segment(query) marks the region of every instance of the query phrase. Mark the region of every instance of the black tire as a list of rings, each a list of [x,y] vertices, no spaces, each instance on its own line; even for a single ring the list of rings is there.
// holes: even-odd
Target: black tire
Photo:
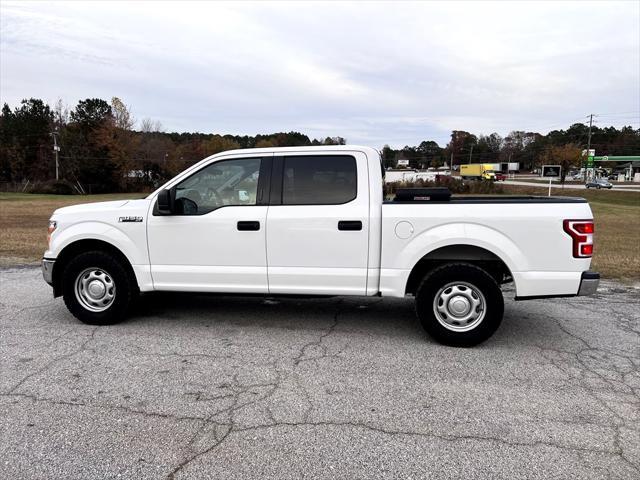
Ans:
[[[597,184],[596,189],[600,189],[601,188],[599,184],[598,186]]]
[[[63,297],[68,310],[81,322],[92,325],[110,325],[120,322],[126,318],[130,306],[138,293],[137,286],[120,260],[105,251],[89,251],[78,255],[67,264],[63,272]],[[81,303],[78,297],[82,297],[81,293],[76,294],[76,285],[81,273],[92,270],[104,273],[105,283],[112,287],[113,300],[103,311],[92,311]],[[96,302],[97,308],[105,308]]]
[[[457,263],[440,266],[427,274],[418,287],[416,294],[416,313],[427,333],[438,342],[447,345],[457,347],[469,347],[474,346],[488,339],[498,328],[502,320],[504,311],[504,302],[501,290],[494,278],[481,268],[467,263]],[[471,309],[472,304],[468,301],[469,309],[468,313],[473,317],[477,316],[475,325],[471,320],[468,324],[462,323],[456,324],[456,317],[452,316],[447,317],[445,313],[437,312],[436,297],[441,300],[443,295],[452,294],[450,284],[454,284],[456,289],[460,289],[461,296],[470,295],[471,300],[480,302],[480,306]],[[449,308],[443,306],[443,302],[439,301],[440,308]],[[447,305],[456,297],[452,295]],[[464,288],[472,287],[465,293]]]

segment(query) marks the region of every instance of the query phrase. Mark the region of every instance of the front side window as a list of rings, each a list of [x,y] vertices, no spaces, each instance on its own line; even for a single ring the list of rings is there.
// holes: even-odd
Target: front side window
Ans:
[[[180,182],[176,187],[176,207],[177,213],[187,215],[202,215],[224,206],[256,205],[261,159],[257,158],[246,159],[228,160],[213,163]]]
[[[319,205],[344,204],[356,198],[357,192],[357,171],[355,158],[351,156],[339,156],[335,155],[327,156],[285,157],[283,173],[283,205]]]

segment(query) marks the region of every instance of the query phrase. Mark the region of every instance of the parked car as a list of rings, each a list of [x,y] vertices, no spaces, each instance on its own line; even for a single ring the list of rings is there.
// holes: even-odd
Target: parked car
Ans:
[[[327,295],[415,297],[417,315],[425,329],[437,340],[447,345],[470,346],[488,339],[503,320],[502,283],[514,281],[516,300],[562,296],[589,295],[596,291],[600,274],[589,271],[593,249],[593,215],[587,202],[582,198],[502,196],[452,197],[447,189],[400,189],[393,201],[383,201],[383,179],[380,155],[372,148],[352,146],[322,146],[237,150],[216,154],[192,166],[143,199],[114,201],[65,207],[54,211],[49,223],[49,245],[42,262],[44,279],[52,286],[54,296],[62,296],[70,312],[83,322],[102,326],[123,320],[136,296],[154,291],[211,292],[258,295]]]
[[[496,171],[495,176],[495,180],[498,181],[503,181],[507,180],[508,176],[506,174],[502,173],[497,173]]]
[[[598,189],[605,188],[610,189],[614,186],[607,180],[602,178],[598,178],[598,179],[593,180],[585,184],[586,188],[594,188]]]

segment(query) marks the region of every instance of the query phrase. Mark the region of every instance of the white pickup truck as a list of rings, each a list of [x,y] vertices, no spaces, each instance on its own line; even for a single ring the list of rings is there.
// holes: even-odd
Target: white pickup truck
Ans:
[[[589,271],[593,249],[593,216],[585,199],[549,197],[452,197],[437,190],[401,190],[393,201],[384,201],[380,154],[372,148],[353,146],[327,146],[237,150],[216,154],[190,167],[144,199],[85,204],[57,209],[49,221],[49,245],[42,262],[44,278],[77,318],[89,324],[110,324],[123,320],[133,299],[140,293],[158,291],[213,292],[275,296],[284,295],[415,296],[417,314],[428,333],[445,345],[472,346],[492,336],[503,318],[503,298],[500,285],[513,280],[517,299],[583,295],[595,293],[600,275]]]

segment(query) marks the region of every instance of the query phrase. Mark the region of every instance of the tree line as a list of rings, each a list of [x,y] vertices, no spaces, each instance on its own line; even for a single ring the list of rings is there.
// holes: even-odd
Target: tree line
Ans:
[[[208,133],[165,133],[160,122],[142,118],[137,129],[129,108],[116,96],[110,102],[95,98],[82,100],[70,111],[61,101],[52,107],[40,99],[25,99],[13,110],[5,103],[0,114],[0,182],[37,185],[44,183],[49,187],[55,175],[55,161],[54,144],[59,145],[60,190],[72,189],[79,192],[96,193],[122,191],[138,191],[153,188],[203,158],[222,151],[241,148],[346,144],[345,139],[340,137],[313,139],[299,132],[283,132],[256,136],[224,135]]]
[[[450,167],[471,163],[519,162],[521,170],[531,170],[543,164],[558,163],[568,166],[579,166],[583,163],[582,152],[587,148],[589,133],[589,126],[582,123],[575,123],[565,130],[553,130],[545,135],[536,132],[514,131],[503,137],[496,133],[478,136],[466,131],[455,130],[451,133],[450,142],[443,148],[433,141],[424,141],[416,146],[406,146],[401,149],[393,149],[387,145],[382,148],[383,163],[387,168],[395,166],[400,158],[408,160],[411,168],[439,167],[445,164]],[[595,149],[597,155],[638,155],[640,151],[640,130],[627,126],[620,128],[591,126],[591,149]]]
[[[59,146],[60,184],[79,192],[138,191],[153,188],[194,163],[210,155],[227,150],[242,148],[346,144],[346,140],[339,136],[313,140],[301,132],[282,132],[255,136],[223,135],[211,133],[184,133],[166,132],[159,121],[146,119],[136,122],[129,108],[116,96],[110,102],[97,98],[81,99],[72,110],[59,101],[53,107],[40,99],[26,99],[13,109],[5,103],[0,114],[0,182],[7,184],[34,185],[51,185],[55,176],[55,162],[54,143]],[[426,140],[417,145],[394,150],[386,144],[381,151],[385,167],[394,167],[399,159],[407,159],[414,168],[467,163],[509,161],[521,163],[521,169],[530,169],[541,163],[547,163],[560,155],[569,163],[579,160],[581,149],[586,146],[588,126],[577,122],[566,130],[554,130],[545,135],[533,132],[515,131],[503,138],[496,133],[477,136],[465,131],[453,131],[449,143],[442,148],[434,141]],[[640,131],[631,127],[593,127],[591,143],[599,155],[630,155],[640,153]]]

